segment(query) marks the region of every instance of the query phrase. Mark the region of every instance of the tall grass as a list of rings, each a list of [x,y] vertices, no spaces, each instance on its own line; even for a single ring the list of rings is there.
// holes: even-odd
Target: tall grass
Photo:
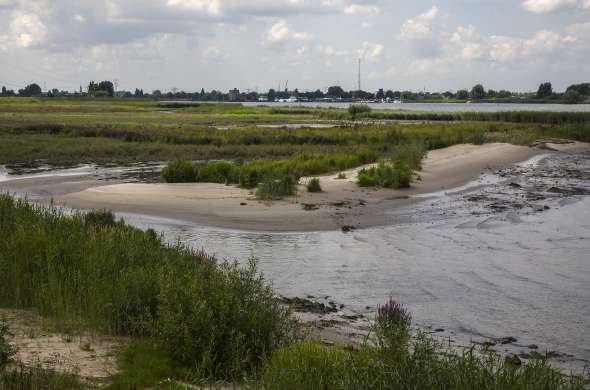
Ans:
[[[119,220],[115,225],[87,224],[83,215],[66,215],[57,209],[34,206],[6,195],[0,196],[0,307],[34,308],[60,326],[92,328],[111,334],[146,337],[159,342],[169,351],[175,365],[189,368],[207,378],[235,378],[256,369],[265,355],[290,340],[293,325],[287,310],[278,304],[271,289],[257,271],[254,262],[244,269],[228,262],[218,263],[214,258],[179,245],[166,245],[155,235],[128,226]]]
[[[348,350],[341,347],[332,347],[310,342],[297,343],[274,352],[264,365],[259,385],[261,389],[301,390],[305,389],[332,390],[365,389],[402,389],[423,390],[472,389],[491,390],[552,389],[583,390],[589,378],[563,376],[544,361],[537,360],[522,366],[516,366],[508,359],[504,360],[484,350],[467,349],[459,353],[446,349],[424,333],[418,333],[414,340],[410,336],[411,317],[405,308],[392,301],[379,309],[373,328],[373,338],[357,351]]]

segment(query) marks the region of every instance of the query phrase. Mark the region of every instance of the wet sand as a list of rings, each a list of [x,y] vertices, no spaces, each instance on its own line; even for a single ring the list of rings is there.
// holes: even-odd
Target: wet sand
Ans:
[[[340,229],[343,225],[357,228],[384,225],[390,222],[384,212],[397,204],[404,205],[417,201],[409,196],[453,188],[471,180],[487,170],[495,170],[527,159],[534,155],[548,152],[537,148],[495,143],[478,146],[472,145],[459,145],[429,152],[410,189],[398,190],[359,188],[355,183],[359,168],[345,171],[346,179],[340,180],[334,175],[320,177],[323,193],[308,193],[304,187],[309,178],[302,178],[297,196],[278,201],[262,202],[256,200],[253,192],[233,186],[207,183],[186,184],[104,183],[59,183],[47,185],[44,190],[57,204],[79,209],[108,208],[118,212],[141,214],[182,220],[203,225],[243,230],[264,231],[315,231]]]

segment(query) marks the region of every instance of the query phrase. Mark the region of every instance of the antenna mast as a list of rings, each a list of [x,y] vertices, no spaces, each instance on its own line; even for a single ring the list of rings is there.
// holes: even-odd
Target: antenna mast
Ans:
[[[361,91],[361,58],[359,58],[358,61],[358,90]]]

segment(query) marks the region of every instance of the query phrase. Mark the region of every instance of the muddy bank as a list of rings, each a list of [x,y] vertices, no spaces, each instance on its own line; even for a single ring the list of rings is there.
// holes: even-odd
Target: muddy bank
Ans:
[[[251,231],[309,231],[334,230],[382,226],[391,223],[386,211],[392,208],[415,203],[413,196],[452,188],[474,179],[483,172],[505,167],[547,151],[538,148],[501,144],[486,144],[481,146],[469,145],[459,145],[429,152],[410,189],[400,190],[360,188],[355,183],[359,168],[345,171],[346,179],[338,179],[336,175],[322,176],[320,180],[323,193],[308,193],[304,186],[308,178],[302,178],[297,196],[278,201],[262,202],[256,200],[252,191],[224,185],[207,183],[185,184],[170,184],[130,183],[123,179],[103,179],[92,176],[82,176],[75,178],[44,178],[40,180],[30,179],[0,183],[0,187],[21,193],[34,194],[40,202],[53,200],[56,204],[78,209],[109,208],[117,212],[140,214],[182,220],[203,225]]]

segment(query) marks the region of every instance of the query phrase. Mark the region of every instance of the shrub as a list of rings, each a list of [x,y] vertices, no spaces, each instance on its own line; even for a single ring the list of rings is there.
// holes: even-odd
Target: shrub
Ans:
[[[321,192],[322,190],[319,178],[311,178],[308,183],[307,186],[307,191],[310,192]]]
[[[84,216],[84,221],[87,226],[96,227],[98,228],[103,227],[112,227],[116,225],[116,219],[114,214],[111,210],[105,209],[97,209],[87,212]]]
[[[338,180],[342,180],[347,178],[346,174],[344,172],[340,172],[339,174],[338,172],[337,178]]]
[[[357,117],[361,116],[367,116],[371,112],[371,108],[366,104],[351,104],[348,109],[348,112],[350,116],[353,121],[357,119]]]
[[[408,163],[404,161],[396,161],[393,163],[385,161],[381,161],[376,167],[366,168],[359,170],[357,182],[360,187],[379,186],[386,188],[391,188],[396,189],[409,187],[412,175],[412,171]]]
[[[197,174],[195,165],[192,162],[184,160],[177,160],[167,165],[162,171],[161,176],[164,182],[171,183],[189,183],[197,181]]]
[[[291,175],[287,175],[280,178],[269,178],[260,183],[257,189],[256,193],[256,197],[262,200],[270,200],[279,199],[286,196],[290,196],[295,194],[296,190],[296,181]]]
[[[211,162],[198,166],[198,175],[197,182],[203,182],[229,184],[238,182],[240,167],[235,164],[225,161],[217,161],[215,162]]]

